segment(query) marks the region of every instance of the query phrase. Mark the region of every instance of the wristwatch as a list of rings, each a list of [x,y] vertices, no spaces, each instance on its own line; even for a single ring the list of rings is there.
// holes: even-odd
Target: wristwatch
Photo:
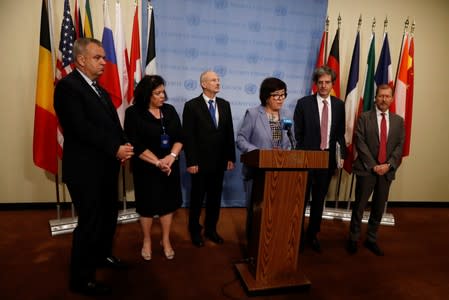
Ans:
[[[176,159],[178,159],[178,155],[176,153],[172,152],[169,154],[174,157]]]

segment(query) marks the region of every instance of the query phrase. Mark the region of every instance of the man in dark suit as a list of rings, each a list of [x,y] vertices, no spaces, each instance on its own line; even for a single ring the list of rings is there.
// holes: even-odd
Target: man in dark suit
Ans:
[[[112,255],[112,245],[117,221],[118,207],[118,175],[121,163],[133,156],[133,147],[127,143],[115,109],[106,91],[97,85],[95,81],[104,71],[105,63],[105,52],[100,42],[94,39],[83,38],[76,41],[74,45],[74,57],[76,69],[56,84],[54,99],[54,107],[64,134],[64,141],[62,165],[62,179],[66,184],[78,215],[78,223],[73,234],[70,275],[70,287],[75,292],[90,295],[106,294],[110,291],[109,287],[95,280],[95,271],[98,266],[107,266],[115,268],[120,268],[124,266],[120,260]]]
[[[191,185],[189,219],[189,229],[193,245],[201,247],[205,244],[201,235],[202,227],[199,222],[203,200],[205,200],[206,209],[204,227],[204,236],[211,241],[218,244],[223,244],[223,239],[217,232],[216,228],[219,217],[224,174],[224,170],[233,170],[235,161],[235,147],[232,116],[229,102],[215,96],[220,90],[220,79],[214,71],[204,71],[200,77],[200,81],[203,93],[199,96],[186,102],[183,111],[183,128],[185,132],[185,149],[187,172],[191,174]]]
[[[389,85],[384,84],[377,87],[375,101],[375,109],[364,113],[359,118],[355,132],[357,157],[353,164],[353,171],[356,175],[355,201],[352,210],[349,237],[347,244],[347,251],[352,254],[357,253],[357,242],[360,236],[361,222],[365,208],[372,193],[373,197],[367,231],[367,237],[364,243],[365,247],[378,256],[383,256],[384,252],[379,247],[377,243],[377,231],[382,218],[391,183],[395,178],[395,173],[401,163],[405,135],[404,122],[401,117],[388,110],[393,100],[393,91]]]
[[[295,136],[297,143],[297,149],[304,150],[316,150],[327,151],[329,154],[329,164],[327,169],[309,170],[306,194],[306,202],[310,197],[310,189],[312,195],[308,228],[305,234],[305,242],[311,245],[312,249],[317,252],[321,252],[321,247],[317,235],[320,231],[320,227],[324,206],[324,202],[331,179],[337,167],[343,165],[343,161],[345,153],[345,142],[344,138],[345,128],[345,110],[343,101],[331,95],[331,91],[336,78],[335,72],[330,68],[325,65],[314,70],[313,79],[318,88],[317,94],[304,97],[298,100],[294,114],[294,120]],[[336,146],[337,142],[341,147],[339,162],[336,158]]]

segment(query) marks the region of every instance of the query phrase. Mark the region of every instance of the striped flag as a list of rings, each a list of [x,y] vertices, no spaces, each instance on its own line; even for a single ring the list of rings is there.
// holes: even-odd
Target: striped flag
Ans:
[[[37,76],[35,106],[34,130],[33,141],[33,160],[35,165],[51,173],[58,174],[57,149],[57,140],[56,136],[57,128],[57,118],[53,107],[54,77],[54,73],[51,36],[52,29],[51,28],[52,21],[49,17],[49,12],[45,0],[42,3],[41,15],[40,36],[39,56]]]
[[[82,23],[80,7],[79,8],[78,0],[75,0],[75,25],[76,39],[77,39],[84,36],[83,28]]]
[[[85,5],[85,10],[84,29],[84,36],[89,38],[93,38],[94,36],[92,25],[93,24],[92,21],[91,13],[89,0],[86,0]]]
[[[390,52],[389,48],[388,35],[386,31],[384,34],[383,43],[377,67],[375,74],[375,82],[377,87],[382,84],[386,84],[390,85],[393,89],[394,85],[393,80],[392,68]],[[390,110],[394,112],[394,101],[390,107]]]
[[[145,71],[146,63],[146,58],[148,46],[148,14],[149,8],[147,7],[151,4],[146,0],[142,0],[141,3],[141,32],[140,36],[142,37],[141,44],[141,53],[140,57],[142,58],[141,61],[141,70]]]
[[[318,55],[316,62],[315,67],[316,68],[323,66],[325,64],[326,46],[327,36],[327,32],[325,31],[324,30],[322,36],[321,40],[320,47]],[[317,87],[314,81],[311,88],[312,94],[316,94],[317,92]]]
[[[68,0],[64,0],[64,9],[63,18],[61,26],[60,40],[57,59],[56,64],[56,82],[63,78],[71,72],[74,68],[73,63],[73,46],[75,39],[75,30],[72,19],[71,14],[69,2]]]
[[[403,152],[403,156],[407,156],[410,154],[411,132],[412,122],[413,104],[414,82],[414,38],[415,37],[411,36],[409,46],[409,54],[407,76],[407,82],[406,105],[404,122],[405,124],[405,138]]]
[[[150,3],[148,6],[148,34],[149,32],[148,41],[148,45],[146,57],[145,72],[148,75],[157,74],[156,61],[156,57],[155,34],[154,10],[151,4]]]
[[[129,104],[128,99],[129,72],[129,62],[127,49],[126,47],[125,36],[123,28],[120,2],[116,2],[115,35],[115,44],[117,63],[117,68],[120,85],[121,95],[121,105],[117,108],[117,112],[123,127],[125,111]]]
[[[340,28],[338,28],[333,42],[331,48],[327,62],[327,64],[336,74],[336,79],[334,83],[333,82],[333,87],[331,93],[331,95],[335,96],[340,99],[340,75],[339,54],[339,42]]]
[[[117,60],[113,34],[110,23],[110,19],[106,0],[103,4],[104,24],[104,28],[102,37],[102,41],[103,47],[106,53],[106,62],[103,74],[99,78],[99,82],[102,87],[107,91],[116,109],[120,107],[122,103],[122,99],[120,86],[120,82],[118,73]]]
[[[374,79],[375,51],[375,34],[373,31],[370,40],[370,45],[367,60],[367,64],[363,89],[361,97],[359,103],[358,115],[365,111],[368,111],[372,109],[374,104],[374,95],[375,89],[374,91],[375,85]]]
[[[128,87],[128,97],[129,101],[132,101],[134,94],[134,89],[137,84],[142,78],[142,72],[140,54],[140,45],[139,26],[138,11],[138,7],[136,4],[133,22],[132,33],[130,59],[130,69],[129,73],[130,77],[130,81]]]
[[[347,152],[346,158],[344,162],[344,168],[348,173],[352,173],[352,163],[354,159],[353,145],[354,129],[356,121],[358,101],[359,99],[358,91],[359,73],[360,47],[360,34],[358,30],[356,37],[351,62],[348,80],[346,92],[345,105],[346,124],[345,137],[346,142]]]
[[[398,73],[396,80],[394,96],[394,100],[396,109],[396,113],[405,119],[406,96],[407,82],[407,75],[409,55],[409,47],[408,34],[406,33],[404,34],[402,52],[400,58],[399,64]]]

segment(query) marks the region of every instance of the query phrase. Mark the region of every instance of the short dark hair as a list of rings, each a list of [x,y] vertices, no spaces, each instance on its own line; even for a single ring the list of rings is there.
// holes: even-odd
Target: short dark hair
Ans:
[[[263,80],[260,87],[260,91],[259,96],[261,103],[262,106],[266,106],[267,101],[273,92],[284,89],[286,94],[287,92],[287,87],[285,82],[277,78],[273,77],[268,77]]]
[[[149,106],[151,96],[153,92],[158,86],[163,85],[165,86],[165,80],[161,76],[157,75],[145,75],[137,85],[134,91],[134,98],[133,102],[136,107],[140,110],[147,110]],[[165,98],[167,99],[166,93],[164,90]]]
[[[381,90],[390,89],[393,96],[393,89],[390,85],[386,84],[382,84],[376,87],[376,91],[375,95],[376,97],[380,89]]]
[[[316,84],[319,78],[324,75],[330,75],[331,77],[332,82],[335,82],[337,76],[334,70],[329,67],[330,66],[324,65],[315,69],[313,73],[313,82]]]

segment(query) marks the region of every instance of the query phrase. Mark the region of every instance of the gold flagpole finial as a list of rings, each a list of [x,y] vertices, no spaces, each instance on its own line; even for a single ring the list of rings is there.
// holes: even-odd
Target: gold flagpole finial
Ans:
[[[325,32],[328,32],[329,28],[329,22],[330,24],[329,16],[326,17],[325,26]]]
[[[409,17],[407,17],[407,18],[404,25],[404,34],[406,32],[409,26]]]
[[[413,35],[414,34],[415,26],[415,21],[414,19],[410,29],[410,33]]]
[[[338,21],[338,29],[340,29],[341,25],[341,21],[342,19],[340,14],[339,12]]]
[[[376,25],[376,20],[374,16],[372,24],[372,32],[374,33]]]
[[[362,22],[362,16],[361,13],[359,17],[357,31],[360,31],[361,26]]]
[[[388,22],[388,18],[387,15],[384,21],[384,33],[388,32],[387,31]]]

